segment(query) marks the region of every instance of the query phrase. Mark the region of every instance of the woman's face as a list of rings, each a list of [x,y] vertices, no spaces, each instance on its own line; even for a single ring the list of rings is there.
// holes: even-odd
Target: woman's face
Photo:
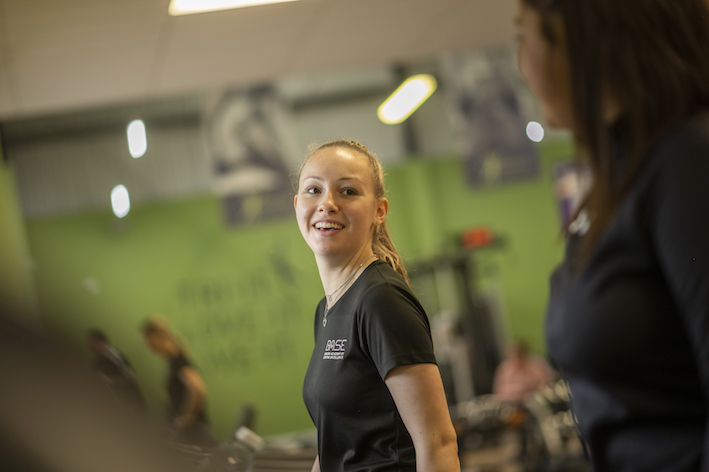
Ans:
[[[569,67],[562,25],[560,19],[551,26],[559,39],[552,45],[542,32],[541,16],[538,11],[527,5],[524,1],[520,0],[517,14],[514,21],[518,40],[518,66],[521,74],[542,105],[546,122],[553,127],[571,129],[572,125],[572,111]]]
[[[329,147],[315,152],[302,168],[298,191],[294,203],[299,228],[306,242],[317,257],[324,257],[336,263],[345,263],[354,256],[371,247],[373,228],[383,222],[388,209],[388,201],[384,198],[379,198],[375,195],[373,172],[366,157],[359,152],[345,148]]]

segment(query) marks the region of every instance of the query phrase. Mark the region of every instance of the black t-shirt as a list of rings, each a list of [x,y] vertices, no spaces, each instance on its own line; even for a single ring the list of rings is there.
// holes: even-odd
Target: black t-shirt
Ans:
[[[125,378],[133,378],[133,371],[132,367],[123,354],[113,347],[107,347],[108,353],[104,354],[97,354],[94,360],[94,369],[100,374],[110,378],[119,381]]]
[[[304,382],[303,395],[308,410],[318,431],[318,447],[321,470],[329,472],[340,471],[415,471],[415,458],[412,440],[400,417],[384,380],[389,371],[396,366],[420,363],[435,363],[429,323],[425,312],[401,277],[386,262],[376,261],[367,267],[350,288],[330,310],[325,328],[322,322],[325,304],[325,298],[318,305],[315,318],[315,346]]]
[[[695,116],[664,139],[650,158],[605,233],[598,241],[585,264],[577,271],[571,270],[582,238],[574,235],[568,240],[566,260],[551,277],[551,295],[546,328],[550,356],[570,384],[572,407],[578,419],[581,432],[588,441],[596,471],[686,471],[709,470],[707,438],[709,371],[709,111]]]
[[[167,387],[170,403],[168,407],[168,419],[171,420],[181,415],[181,409],[184,403],[186,394],[188,393],[187,387],[182,380],[180,376],[180,371],[186,367],[192,367],[192,365],[181,351],[177,356],[171,359],[169,363],[169,369]],[[197,413],[197,421],[207,423],[207,418],[203,404]]]
[[[103,379],[107,381],[108,386],[115,395],[142,409],[146,409],[146,404],[137,382],[131,365],[122,353],[113,347],[108,347],[108,354],[100,354],[95,357],[94,364],[94,370],[101,375]]]

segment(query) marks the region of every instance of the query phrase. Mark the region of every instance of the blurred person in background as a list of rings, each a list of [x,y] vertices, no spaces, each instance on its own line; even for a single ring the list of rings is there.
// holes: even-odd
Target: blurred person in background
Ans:
[[[588,166],[592,177],[591,186],[566,231],[566,257],[552,276],[546,333],[550,358],[569,383],[572,407],[589,448],[596,471],[709,471],[708,399],[709,391],[709,13],[705,0],[522,0],[515,21],[519,42],[518,56],[519,70],[542,104],[547,124],[571,130],[579,155]]]
[[[212,435],[206,411],[206,387],[201,376],[188,358],[186,352],[170,330],[165,322],[157,318],[153,318],[144,323],[142,330],[143,337],[150,350],[165,359],[168,365],[168,373],[166,387],[169,399],[167,410],[167,421],[175,442],[207,448],[215,447],[216,442]]]
[[[304,382],[303,394],[306,405],[318,431],[318,455],[312,467],[313,472],[360,471],[459,471],[456,436],[449,413],[439,370],[435,362],[428,318],[410,289],[406,271],[389,235],[385,221],[388,209],[382,168],[377,158],[361,143],[341,140],[324,144],[311,153],[300,169],[294,205],[301,234],[313,252],[326,296],[318,304],[314,319],[315,346]]]
[[[526,340],[518,340],[510,346],[508,356],[496,369],[493,382],[493,393],[498,396],[500,400],[522,406],[527,399],[537,391],[550,384],[553,380],[553,372],[545,360],[536,355],[530,355]]]
[[[530,439],[534,426],[527,408],[525,404],[534,394],[552,383],[554,374],[546,361],[537,355],[530,355],[528,344],[523,338],[510,345],[507,358],[496,368],[493,380],[493,392],[499,400],[511,406],[509,413],[505,418],[505,423],[516,430],[519,438],[519,456],[522,460],[529,451]]]
[[[126,358],[118,349],[111,345],[105,333],[95,328],[88,331],[87,338],[89,346],[94,355],[93,369],[116,396],[126,401],[131,405],[138,408],[143,412],[147,411],[147,406],[136,379],[134,370]]]

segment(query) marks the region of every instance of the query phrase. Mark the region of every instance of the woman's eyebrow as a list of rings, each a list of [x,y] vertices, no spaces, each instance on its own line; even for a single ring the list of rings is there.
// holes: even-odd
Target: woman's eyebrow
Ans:
[[[308,175],[310,176],[305,176],[304,175],[303,180],[311,179],[320,180],[324,180],[321,177],[313,175]]]
[[[342,177],[337,180],[340,181],[348,181],[352,180],[354,181],[361,182],[361,180],[359,177],[351,176],[353,177],[349,177],[345,176],[347,177]],[[321,181],[325,180],[321,177],[314,175],[311,175],[303,177],[303,180],[313,179],[316,180]]]

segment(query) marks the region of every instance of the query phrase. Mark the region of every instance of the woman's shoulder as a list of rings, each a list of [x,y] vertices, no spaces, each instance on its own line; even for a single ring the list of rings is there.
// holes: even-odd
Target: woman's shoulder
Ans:
[[[669,215],[674,219],[705,207],[709,202],[709,188],[706,184],[706,177],[709,173],[709,108],[705,108],[690,116],[661,139],[633,187],[631,200],[642,203],[644,217],[651,227],[659,228],[667,224],[664,219]]]
[[[660,143],[657,149],[657,154],[668,157],[675,156],[679,153],[689,156],[699,155],[704,159],[709,148],[709,108],[703,108],[690,116],[671,131],[667,135]]]
[[[376,296],[387,296],[387,294],[398,292],[406,292],[411,293],[411,290],[403,279],[390,265],[383,261],[379,260],[369,265],[363,274],[362,294],[369,297]]]
[[[709,108],[704,108],[688,117],[659,140],[650,154],[642,172],[634,186],[637,192],[647,192],[664,191],[668,188],[682,187],[699,179],[703,182],[706,174],[705,170],[709,169]]]
[[[400,311],[405,307],[414,311],[424,313],[423,309],[410,288],[399,274],[385,262],[377,261],[368,268],[363,275],[365,277],[357,295],[357,304],[361,313],[385,311]]]

